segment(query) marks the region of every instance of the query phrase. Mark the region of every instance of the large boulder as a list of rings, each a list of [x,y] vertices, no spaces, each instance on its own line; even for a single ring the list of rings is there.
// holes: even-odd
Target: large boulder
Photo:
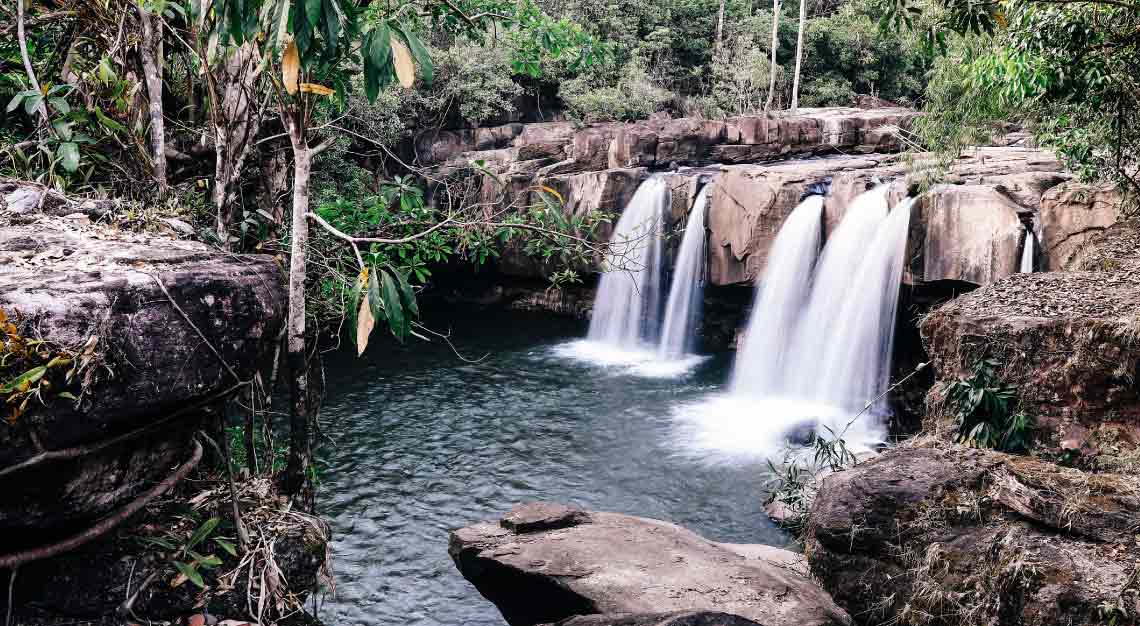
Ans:
[[[199,244],[91,225],[83,214],[62,218],[23,215],[10,223],[0,218],[0,307],[22,336],[44,340],[43,350],[70,359],[67,387],[46,390],[0,431],[0,490],[6,495],[0,506],[0,544],[26,547],[61,533],[75,531],[138,496],[192,456],[191,437],[226,391],[250,380],[262,356],[278,336],[285,316],[281,269],[272,257],[224,254]]]
[[[1072,182],[1068,182],[1051,189],[1045,194],[1041,203],[1040,218],[1041,239],[1047,269],[1056,270],[1073,269],[1075,256],[1093,237],[1118,221],[1118,210],[1122,201],[1121,193],[1112,185],[1094,185]]]
[[[959,447],[939,448],[901,448],[825,478],[811,509],[807,546],[811,570],[824,588],[862,624],[952,625],[975,624],[1039,626],[1137,623],[1140,605],[1136,574],[1140,569],[1135,533],[1140,524],[1140,480],[1129,474],[1092,475],[1029,458]]]
[[[1140,388],[1135,377],[1140,368],[1140,345],[1136,338],[1140,322],[1140,223],[1126,221],[1096,236],[1076,258],[1084,260],[1078,271],[1017,274],[953,300],[928,315],[921,324],[922,340],[939,379],[928,397],[928,427],[939,431],[954,418],[944,399],[946,384],[969,373],[975,362],[988,357],[999,364],[998,376],[1016,388],[1018,406],[1037,419],[1039,445],[1045,448],[1083,449],[1096,454],[1097,439],[1111,438],[1136,445],[1140,442]]]
[[[740,616],[768,626],[849,625],[850,619],[812,581],[782,565],[746,557],[677,526],[663,522],[613,513],[589,512],[547,502],[518,505],[499,522],[481,523],[452,532],[449,551],[459,570],[487,598],[495,603],[511,626],[531,626],[581,615],[639,614],[684,611],[715,611]]]

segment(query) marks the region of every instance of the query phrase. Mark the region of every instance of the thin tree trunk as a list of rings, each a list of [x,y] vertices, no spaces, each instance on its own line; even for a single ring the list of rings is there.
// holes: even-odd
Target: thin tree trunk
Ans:
[[[248,42],[232,52],[215,70],[211,69],[206,81],[212,104],[216,159],[213,198],[217,212],[215,228],[226,249],[230,249],[228,231],[234,220],[230,189],[239,181],[245,160],[253,144],[261,123],[261,108],[257,104],[255,87],[261,72],[257,49]]]
[[[19,49],[26,74],[29,82],[29,86],[37,92],[43,94],[42,90],[35,74],[34,68],[30,60],[27,47],[25,30],[24,7],[24,0],[17,0],[17,32]],[[41,116],[44,123],[46,124],[48,120],[48,114],[42,98],[36,110]]]
[[[309,400],[309,376],[305,349],[306,313],[305,292],[306,254],[308,231],[306,215],[308,205],[310,166],[310,152],[297,116],[287,116],[294,157],[294,178],[288,299],[287,359],[290,373],[290,452],[283,485],[286,493],[292,495],[298,493],[304,485],[311,459]]]
[[[245,552],[249,543],[249,537],[242,521],[233,471],[229,435],[226,429],[225,402],[222,402],[218,415],[218,435],[223,457],[230,496],[231,510],[236,531],[242,551]]]
[[[774,97],[776,80],[778,37],[778,25],[781,5],[780,0],[773,0],[773,17],[771,43],[771,52],[770,75],[769,90],[764,110],[766,114],[771,108]]]
[[[142,34],[142,40],[139,47],[147,93],[153,165],[153,175],[162,194],[166,193],[167,187],[163,105],[162,101],[163,59],[163,23],[160,16],[148,12],[140,0],[138,5]]]
[[[716,33],[716,50],[719,51],[722,49],[723,39],[723,30],[726,0],[720,0],[719,5],[718,17]]]
[[[803,56],[804,34],[806,27],[806,0],[800,0],[799,24],[797,41],[796,56],[791,104],[791,110],[794,114],[798,108],[798,93],[800,81],[802,57]]]
[[[255,439],[257,396],[257,390],[255,385],[249,385],[249,405],[246,412],[243,433],[244,444],[246,455],[247,467],[251,476],[256,476],[258,473],[258,463]]]

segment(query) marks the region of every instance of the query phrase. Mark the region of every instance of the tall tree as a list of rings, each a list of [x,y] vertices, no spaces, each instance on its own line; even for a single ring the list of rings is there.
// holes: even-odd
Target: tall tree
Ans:
[[[723,30],[725,15],[725,8],[726,0],[720,0],[719,5],[717,22],[715,48],[718,52],[722,49],[723,43]]]
[[[778,26],[781,7],[781,0],[773,0],[771,42],[771,51],[770,74],[769,86],[767,98],[764,109],[767,113],[771,108],[773,103],[775,92],[777,64],[778,34]]]
[[[145,0],[139,0],[137,6],[139,16],[141,35],[139,50],[148,102],[148,114],[150,130],[152,167],[153,175],[161,194],[165,195],[167,188],[167,168],[163,103],[163,54],[164,22],[160,11],[148,5]]]
[[[798,95],[800,80],[804,41],[804,34],[806,27],[806,0],[800,0],[799,7],[799,22],[797,40],[796,55],[790,108],[793,113],[797,111],[798,107]]]

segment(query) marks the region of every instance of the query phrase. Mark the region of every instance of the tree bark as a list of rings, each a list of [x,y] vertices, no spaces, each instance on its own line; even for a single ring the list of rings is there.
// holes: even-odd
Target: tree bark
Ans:
[[[791,103],[791,110],[794,114],[798,108],[798,92],[800,83],[801,67],[803,52],[804,38],[804,34],[806,27],[806,0],[800,0],[799,15],[799,23],[793,84]]]
[[[722,49],[723,41],[723,30],[726,0],[720,0],[719,5],[716,35],[716,50],[719,51]]]
[[[216,165],[213,198],[217,212],[215,228],[226,249],[230,248],[227,234],[234,220],[230,190],[240,179],[242,168],[261,125],[261,111],[254,88],[261,71],[261,64],[257,50],[251,42],[247,42],[234,51],[207,80],[213,114],[212,118],[215,134]]]
[[[17,0],[17,34],[19,49],[30,87],[39,93],[43,93],[30,60],[27,47],[25,29],[24,6],[24,0]],[[37,110],[45,124],[49,121],[45,103],[41,100]]]
[[[287,115],[287,121],[294,159],[294,177],[288,298],[287,360],[290,371],[290,446],[288,462],[283,483],[285,493],[295,495],[303,488],[311,461],[309,389],[309,376],[305,345],[306,320],[305,283],[308,230],[306,215],[309,203],[310,151],[298,116]]]
[[[163,24],[161,16],[148,12],[140,0],[138,6],[142,35],[139,48],[148,100],[148,111],[152,149],[152,163],[153,175],[161,193],[165,195],[167,190],[166,161],[164,131],[164,119],[162,97],[163,67]]]
[[[780,0],[773,0],[773,7],[771,47],[770,80],[768,94],[764,110],[765,114],[770,110],[773,102],[775,90],[777,64],[776,59],[778,44],[778,25],[781,5]]]

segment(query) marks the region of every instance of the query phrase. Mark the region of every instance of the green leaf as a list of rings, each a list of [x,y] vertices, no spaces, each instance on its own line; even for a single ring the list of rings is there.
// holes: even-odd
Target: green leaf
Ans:
[[[38,93],[34,93],[26,97],[24,101],[24,107],[26,114],[31,115],[42,104],[43,96]]]
[[[381,270],[375,266],[369,276],[368,293],[369,303],[374,320],[385,319],[386,306],[381,297],[380,286],[378,275]]]
[[[68,173],[73,173],[78,169],[80,157],[79,156],[78,144],[71,142],[64,142],[59,145],[58,153],[61,161],[61,164]]]
[[[209,569],[215,568],[223,563],[222,559],[212,554],[201,557],[196,557],[199,566]]]
[[[322,12],[322,0],[304,0],[304,7],[307,20],[310,26],[315,29],[318,25],[320,21]]]
[[[0,395],[6,395],[14,392],[27,390],[33,384],[39,381],[47,371],[47,366],[40,366],[27,371],[1,387],[0,388]]]
[[[417,73],[426,86],[430,86],[433,80],[434,74],[434,70],[431,57],[423,43],[415,36],[414,32],[398,24],[394,24],[392,28],[405,41],[411,53],[416,65]]]
[[[195,567],[179,561],[174,561],[174,564],[177,570],[190,581],[200,588],[205,589],[206,585],[201,575]]]
[[[214,543],[218,545],[221,549],[227,553],[232,556],[237,556],[237,549],[233,543],[223,539],[215,538]]]
[[[49,104],[62,115],[67,115],[70,111],[70,107],[65,99],[61,97],[53,97],[48,100]]]
[[[72,141],[72,131],[70,123],[63,121],[55,121],[52,125],[60,139],[64,141]]]
[[[27,92],[19,92],[11,99],[6,108],[6,112],[10,113],[14,111],[24,99],[28,95]]]
[[[391,332],[401,341],[408,335],[408,323],[404,312],[400,293],[393,278],[387,271],[381,270],[383,277],[383,298],[386,314]]]
[[[75,401],[79,399],[73,394],[70,392],[64,391],[57,394],[58,399],[59,398]]]
[[[404,310],[408,312],[413,318],[419,318],[419,313],[418,306],[414,292],[409,284],[407,272],[397,272],[397,276],[400,288],[401,300]]]
[[[212,517],[202,524],[191,537],[185,548],[190,549],[197,545],[207,538],[220,522],[220,519],[216,517]]]

